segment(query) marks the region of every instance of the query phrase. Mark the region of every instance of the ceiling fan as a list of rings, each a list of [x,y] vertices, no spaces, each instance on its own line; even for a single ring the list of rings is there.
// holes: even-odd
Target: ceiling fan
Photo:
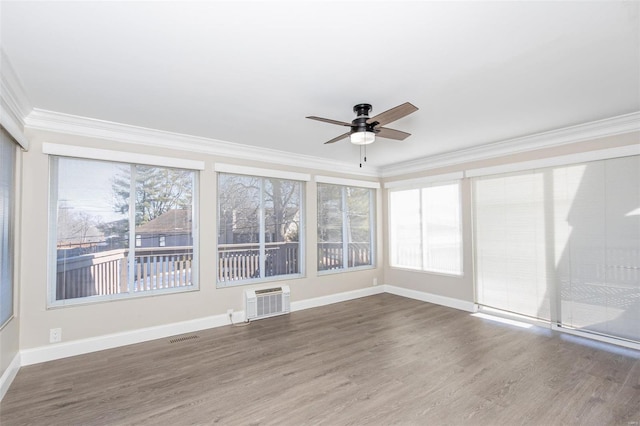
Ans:
[[[358,104],[353,107],[353,111],[357,114],[356,118],[350,123],[329,119],[313,116],[308,116],[306,118],[338,125],[342,126],[351,127],[351,130],[324,143],[326,144],[334,143],[348,137],[350,138],[350,142],[356,145],[366,145],[374,142],[376,137],[397,140],[404,140],[411,134],[405,132],[384,127],[383,126],[406,116],[418,110],[418,108],[407,102],[379,114],[373,117],[369,117],[369,113],[372,109],[371,105],[366,103]]]

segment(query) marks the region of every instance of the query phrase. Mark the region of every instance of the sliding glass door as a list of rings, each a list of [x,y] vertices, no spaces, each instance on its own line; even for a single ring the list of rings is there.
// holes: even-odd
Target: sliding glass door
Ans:
[[[640,156],[625,157],[579,164],[474,178],[474,227],[476,250],[476,264],[477,302],[481,305],[549,321],[564,327],[640,342]]]
[[[554,223],[556,239],[557,270],[560,299],[559,323],[565,326],[623,338],[640,342],[640,157],[636,156],[610,160],[594,162],[553,170],[554,186]]]

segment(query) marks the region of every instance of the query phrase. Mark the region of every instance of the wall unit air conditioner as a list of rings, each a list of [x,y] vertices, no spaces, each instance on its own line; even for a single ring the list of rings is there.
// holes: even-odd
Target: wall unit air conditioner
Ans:
[[[290,290],[289,286],[281,286],[272,288],[245,290],[245,309],[247,321],[266,318],[278,315],[286,314],[290,312]]]

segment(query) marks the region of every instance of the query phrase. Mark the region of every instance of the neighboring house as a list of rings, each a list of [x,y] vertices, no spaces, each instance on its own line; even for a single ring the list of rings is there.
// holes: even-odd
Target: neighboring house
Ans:
[[[135,247],[164,247],[187,246],[193,245],[192,224],[192,211],[189,209],[172,209],[142,225],[136,227],[135,231],[136,235]]]

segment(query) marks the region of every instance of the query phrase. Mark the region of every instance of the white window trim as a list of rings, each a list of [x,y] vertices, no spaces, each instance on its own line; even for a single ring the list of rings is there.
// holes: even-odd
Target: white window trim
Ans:
[[[317,175],[314,180],[318,183],[330,184],[346,186],[366,188],[373,189],[379,189],[381,186],[379,182],[367,181],[341,178],[337,177],[323,176]]]
[[[10,191],[10,196],[12,203],[10,203],[9,220],[8,245],[10,253],[17,253],[18,243],[18,220],[20,208],[20,193],[19,189],[21,184],[19,176],[21,176],[21,158],[18,152],[19,147],[25,148],[25,146],[20,144],[16,138],[12,140],[18,144],[14,146],[14,157],[12,183],[12,187]],[[17,286],[18,280],[18,270],[19,256],[14,255],[10,255],[10,263],[11,273],[10,282],[12,299],[10,304],[11,306],[11,314],[2,322],[0,322],[0,331],[4,329],[18,314],[18,309],[17,296],[18,290]],[[3,126],[10,137],[9,142],[14,135],[7,128]]]
[[[593,161],[603,160],[621,157],[640,155],[640,144],[624,146],[584,152],[549,158],[507,164],[496,166],[466,170],[465,175],[467,178],[507,173],[517,172],[552,167],[583,163]]]
[[[28,139],[24,135],[17,121],[14,120],[8,111],[0,102],[0,124],[14,139],[23,150],[29,150],[30,144]]]
[[[259,168],[222,163],[214,163],[214,171],[220,173],[224,173],[240,175],[245,175],[259,177],[274,178],[288,180],[302,181],[307,182],[311,180],[310,174],[301,173],[270,169]]]
[[[299,272],[296,274],[292,274],[253,278],[240,280],[228,281],[219,281],[218,271],[220,254],[216,231],[216,245],[215,254],[216,270],[215,274],[216,288],[226,288],[245,285],[266,283],[270,282],[304,278],[306,261],[305,239],[305,210],[306,194],[305,185],[301,183],[300,188],[300,227],[298,235],[299,255]],[[261,194],[263,193],[262,186],[265,178],[273,178],[303,182],[303,179],[293,179],[292,176],[308,176],[307,182],[310,180],[310,175],[291,172],[280,172],[276,170],[264,169],[232,165],[221,163],[215,163],[214,170],[218,173],[245,175],[261,179]],[[265,259],[265,242],[262,238],[259,243],[260,269],[264,271]],[[216,199],[216,230],[219,226],[219,199]],[[256,171],[265,172],[271,176],[263,175],[258,175],[251,173],[240,173],[238,169],[243,172]],[[260,235],[264,237],[264,221],[261,220],[260,227]],[[260,210],[263,211],[263,198],[261,195],[260,204]],[[230,171],[224,171],[228,166]],[[219,191],[216,183],[216,193]],[[289,178],[281,176],[291,176]]]
[[[107,302],[118,300],[126,300],[138,298],[199,291],[200,287],[199,228],[199,173],[194,171],[193,190],[193,205],[192,209],[193,221],[193,257],[195,266],[191,270],[192,285],[187,287],[168,288],[156,290],[149,290],[138,293],[131,292],[118,294],[86,297],[70,299],[56,300],[57,251],[52,238],[57,235],[56,212],[57,208],[53,205],[52,201],[57,199],[57,186],[51,185],[54,175],[57,183],[58,175],[56,167],[57,163],[50,157],[48,212],[49,221],[47,242],[48,246],[47,291],[47,309],[55,309],[73,306]],[[136,236],[135,232],[129,232],[129,246],[136,250]],[[129,165],[140,165],[136,163],[125,162]],[[129,270],[129,280],[134,271]],[[130,209],[131,213],[135,216],[135,209]]]
[[[370,221],[370,239],[371,243],[370,252],[371,264],[352,267],[348,267],[348,253],[343,249],[343,267],[339,268],[324,270],[317,270],[317,274],[318,276],[350,272],[361,270],[374,269],[376,268],[376,245],[375,241],[376,217],[376,210],[375,206],[376,196],[376,191],[369,192]],[[358,187],[358,185],[344,185],[339,183],[318,181],[316,176],[316,182],[321,183],[354,187]],[[344,188],[341,192],[343,205],[346,204]],[[361,181],[345,179],[342,181],[359,182],[367,182],[365,181]],[[348,212],[344,208],[343,221],[343,227],[345,222],[344,215]],[[345,245],[345,234],[343,231],[343,245]],[[365,187],[367,189],[377,189],[374,187]],[[338,180],[342,179],[336,178]]]
[[[387,182],[384,183],[384,188],[397,190],[414,189],[422,188],[426,186],[431,186],[434,184],[439,184],[461,180],[465,174],[461,171],[451,173],[435,175],[417,178]]]
[[[48,143],[44,143],[42,148],[44,154],[68,157],[109,161],[140,165],[146,165],[176,168],[191,170],[205,170],[205,162],[202,161],[143,154],[100,149],[69,145]]]
[[[392,192],[419,189],[420,207],[420,228],[421,240],[420,245],[422,254],[420,267],[412,267],[404,265],[394,265],[392,262],[393,257],[391,253],[392,249],[391,243],[393,230],[389,222],[387,237],[389,244],[388,263],[390,268],[398,270],[402,270],[427,274],[461,278],[465,276],[464,259],[464,240],[462,198],[462,172],[459,173],[437,175],[438,179],[424,181],[421,185],[415,186],[398,186],[388,191],[387,200],[387,205],[390,206]],[[431,270],[425,269],[424,262],[424,242],[423,237],[422,206],[422,189],[430,187],[451,184],[454,183],[458,184],[458,200],[460,207],[458,220],[460,224],[460,273],[445,272],[437,270]],[[440,178],[451,177],[452,175],[455,179],[440,180]],[[409,181],[419,181],[420,179],[413,179]]]

